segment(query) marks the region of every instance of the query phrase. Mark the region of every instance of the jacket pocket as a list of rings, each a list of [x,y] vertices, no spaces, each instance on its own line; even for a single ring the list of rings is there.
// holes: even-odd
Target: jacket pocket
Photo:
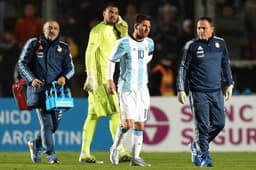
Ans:
[[[33,108],[35,108],[39,106],[40,102],[40,97],[41,93],[43,90],[43,88],[39,87],[27,86],[27,93],[26,91],[27,97],[27,103],[28,107]]]

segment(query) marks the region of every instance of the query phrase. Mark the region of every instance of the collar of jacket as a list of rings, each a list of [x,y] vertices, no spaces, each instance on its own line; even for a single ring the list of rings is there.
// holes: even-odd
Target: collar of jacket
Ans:
[[[208,43],[213,39],[214,35],[213,35],[207,40],[199,39],[199,36],[197,39],[202,42],[207,43]]]
[[[60,35],[58,35],[56,39],[53,41],[49,41],[49,40],[45,38],[44,34],[41,34],[39,38],[39,40],[40,40],[43,47],[49,47],[51,45],[57,44],[60,40]]]

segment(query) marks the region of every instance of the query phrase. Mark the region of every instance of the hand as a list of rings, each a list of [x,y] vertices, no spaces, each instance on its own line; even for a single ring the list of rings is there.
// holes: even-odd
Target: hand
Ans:
[[[58,85],[63,86],[66,84],[66,78],[63,76],[62,76],[58,78],[57,83]]]
[[[179,91],[177,95],[178,97],[178,101],[182,104],[184,104],[186,100],[186,96],[187,97],[185,92],[183,91]]]
[[[34,79],[31,84],[33,87],[39,87],[44,83],[42,81],[38,79]]]
[[[87,75],[87,78],[84,84],[83,89],[83,90],[91,92],[94,92],[97,88],[98,84],[97,86],[97,82],[96,80],[93,73],[89,73],[88,71]]]
[[[121,33],[121,37],[123,37],[127,35],[128,33],[128,24],[123,20],[121,16],[118,16],[118,19],[116,24],[115,25],[116,29]]]
[[[227,101],[231,98],[233,89],[233,85],[230,85],[226,88],[225,93],[225,100]]]
[[[116,88],[115,84],[113,80],[108,80],[107,87],[107,92],[110,94],[114,94],[116,90]]]

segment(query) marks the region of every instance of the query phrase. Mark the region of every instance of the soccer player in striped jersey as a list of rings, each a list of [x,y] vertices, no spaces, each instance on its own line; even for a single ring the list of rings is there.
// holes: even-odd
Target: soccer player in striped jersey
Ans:
[[[152,39],[148,37],[151,27],[151,19],[148,15],[139,14],[136,18],[132,35],[127,36],[119,40],[111,57],[110,57],[108,73],[108,80],[107,89],[110,94],[114,94],[117,89],[113,80],[113,76],[115,68],[115,63],[120,62],[120,71],[118,83],[118,91],[122,122],[110,151],[110,160],[115,166],[119,163],[118,161],[119,151],[118,147],[122,142],[126,135],[128,130],[132,128],[132,158],[130,162],[130,166],[150,166],[150,164],[146,163],[140,156],[143,140],[144,123],[147,119],[150,105],[150,97],[148,87],[148,74],[147,65],[152,58],[152,54],[154,50],[154,43]]]

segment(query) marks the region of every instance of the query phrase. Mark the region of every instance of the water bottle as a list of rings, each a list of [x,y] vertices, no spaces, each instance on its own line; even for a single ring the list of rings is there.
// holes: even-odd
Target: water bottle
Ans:
[[[48,94],[51,92],[46,89],[45,93],[46,99],[46,108],[47,110],[51,109],[51,101],[50,100],[51,94]]]
[[[57,98],[57,94],[55,86],[54,88],[53,86],[50,90],[50,95],[53,97]]]
[[[70,98],[71,96],[71,92],[69,88],[65,88],[65,96],[66,98]]]
[[[63,86],[58,89],[58,94],[60,95],[58,95],[60,98],[64,98],[65,96],[64,91],[64,87]]]
[[[45,95],[47,99],[48,96],[48,90],[45,90]]]

